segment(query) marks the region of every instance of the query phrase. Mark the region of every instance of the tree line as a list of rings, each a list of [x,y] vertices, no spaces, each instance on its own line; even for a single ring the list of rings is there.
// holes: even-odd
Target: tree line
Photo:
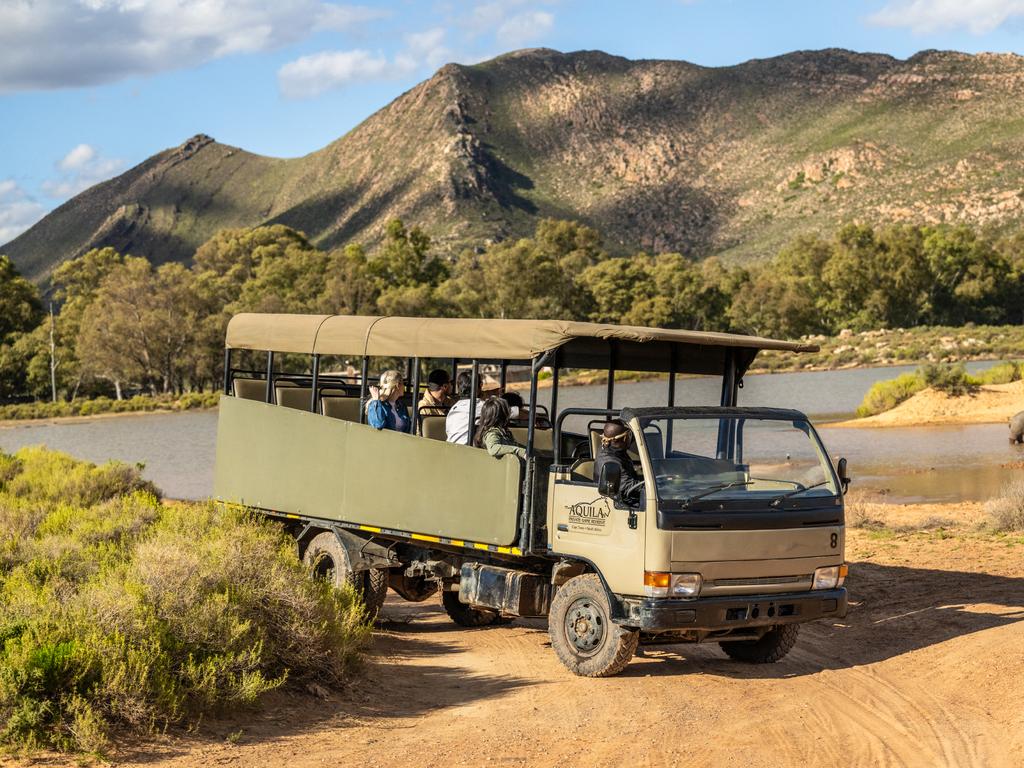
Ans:
[[[424,231],[395,220],[388,225],[382,245],[371,255],[359,243],[328,251],[316,247],[301,233],[282,225],[221,231],[196,251],[191,267],[172,262],[160,265],[104,247],[64,262],[51,275],[45,304],[36,287],[19,276],[10,260],[0,255],[0,398],[121,394],[125,390],[165,393],[218,387],[224,329],[231,315],[241,311],[509,318],[557,318],[786,337],[922,325],[1004,324],[1024,322],[1024,234],[1000,238],[966,227],[899,225],[878,228],[859,224],[846,225],[829,237],[800,237],[759,266],[733,266],[714,257],[698,261],[678,253],[609,256],[597,231],[573,221],[541,220],[531,238],[493,242],[450,259],[439,254]]]

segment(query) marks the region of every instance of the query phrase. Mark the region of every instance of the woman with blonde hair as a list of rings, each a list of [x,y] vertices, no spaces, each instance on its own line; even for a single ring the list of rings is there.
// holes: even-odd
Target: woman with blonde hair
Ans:
[[[371,388],[371,398],[367,404],[366,411],[368,424],[379,430],[391,430],[401,432],[409,432],[411,421],[404,405],[398,402],[404,393],[404,387],[401,374],[396,370],[387,370],[380,375],[379,387]]]

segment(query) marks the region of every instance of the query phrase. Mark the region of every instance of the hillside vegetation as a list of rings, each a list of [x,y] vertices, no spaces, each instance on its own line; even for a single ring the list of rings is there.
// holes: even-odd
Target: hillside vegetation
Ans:
[[[104,754],[120,731],[148,732],[179,723],[195,724],[204,716],[257,703],[262,695],[291,681],[336,685],[346,678],[369,631],[363,610],[352,594],[311,579],[296,558],[294,543],[268,524],[237,511],[218,511],[212,504],[164,505],[136,468],[121,464],[95,466],[35,447],[0,457],[0,745],[19,748],[52,748]]]
[[[260,157],[200,135],[150,158],[131,170],[70,200],[0,251],[12,257],[23,275],[40,282],[62,261],[105,246],[153,260],[187,262],[199,246],[222,228],[282,223],[306,233],[316,246],[329,250],[358,239],[373,248],[383,239],[386,223],[396,217],[421,226],[447,254],[495,240],[527,236],[542,217],[578,220],[605,233],[612,253],[675,251],[698,257],[719,253],[740,260],[764,258],[796,235],[830,231],[847,221],[1006,226],[1024,213],[1021,128],[1024,123],[1024,60],[1020,56],[926,51],[905,60],[839,50],[808,51],[712,69],[678,61],[630,60],[595,51],[564,53],[542,49],[515,52],[472,66],[449,64],[331,144],[302,158],[287,160]]]

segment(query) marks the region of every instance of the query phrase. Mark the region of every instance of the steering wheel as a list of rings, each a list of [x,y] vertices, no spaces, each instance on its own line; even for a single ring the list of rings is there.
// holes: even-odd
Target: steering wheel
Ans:
[[[594,458],[588,454],[590,454],[590,445],[588,441],[580,440],[574,447],[570,455],[571,459],[576,460],[584,458]]]

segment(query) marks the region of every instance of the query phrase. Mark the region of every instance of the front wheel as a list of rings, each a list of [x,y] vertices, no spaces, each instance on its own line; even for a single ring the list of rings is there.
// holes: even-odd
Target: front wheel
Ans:
[[[574,577],[559,588],[552,602],[548,620],[551,643],[560,661],[575,674],[586,677],[605,677],[617,674],[623,670],[635,654],[639,639],[639,631],[626,629],[612,622],[609,601],[599,577],[591,573]]]
[[[376,618],[384,602],[388,586],[386,569],[372,569],[358,572],[353,570],[348,553],[332,532],[325,531],[312,538],[307,546],[303,559],[314,578],[324,579],[337,588],[350,587],[354,589],[364,604],[368,615],[371,619]]]
[[[720,646],[727,655],[736,660],[751,663],[774,663],[784,658],[796,643],[799,632],[799,625],[795,624],[777,625],[758,640],[750,641],[720,642]]]

